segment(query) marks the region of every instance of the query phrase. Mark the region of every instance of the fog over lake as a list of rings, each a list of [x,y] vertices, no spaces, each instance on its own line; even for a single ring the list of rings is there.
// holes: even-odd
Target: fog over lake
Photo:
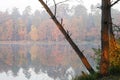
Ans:
[[[50,43],[52,44],[45,43],[36,44],[38,43],[23,43],[25,44],[19,43],[15,43],[7,44],[1,43],[0,46],[0,79],[5,80],[43,80],[68,80],[77,75],[81,74],[81,71],[87,71],[81,62],[79,58],[69,45],[70,44],[64,43]],[[91,64],[94,68],[94,64],[95,64],[92,58],[91,57],[93,54],[91,49],[89,48],[92,47],[98,47],[97,44],[95,44],[88,42],[84,42],[83,44],[79,44],[78,46],[83,49],[85,54],[91,63]]]

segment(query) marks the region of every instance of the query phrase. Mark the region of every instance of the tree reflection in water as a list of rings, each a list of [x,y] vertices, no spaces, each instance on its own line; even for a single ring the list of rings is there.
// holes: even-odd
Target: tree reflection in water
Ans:
[[[61,79],[59,80],[68,80],[68,75],[70,75],[75,76],[75,75],[80,74],[81,70],[84,71],[82,70],[86,71],[86,70],[82,64],[80,60],[71,48],[68,44],[58,44],[60,45],[52,44],[51,45],[45,44],[0,44],[0,73],[1,71],[0,77],[5,72],[7,74],[12,74],[14,80],[18,80],[14,78],[17,77],[18,77],[23,74],[28,79],[35,80],[30,78],[33,78],[31,77],[36,75],[36,76],[41,74],[42,73],[43,73],[50,77],[54,79],[59,78]],[[65,72],[68,71],[68,68],[72,68],[74,73],[74,71],[75,71],[74,75],[71,73]],[[92,47],[87,45],[87,47],[84,45],[78,45],[84,49]],[[92,63],[92,59],[88,58]],[[20,74],[20,71],[22,68],[22,72]],[[94,44],[93,47],[96,47]],[[11,73],[8,72],[12,71],[11,72]],[[22,80],[27,80],[25,79],[24,79]],[[90,53],[88,54],[91,55]],[[87,51],[89,52],[91,51]],[[34,72],[34,75],[33,74]]]

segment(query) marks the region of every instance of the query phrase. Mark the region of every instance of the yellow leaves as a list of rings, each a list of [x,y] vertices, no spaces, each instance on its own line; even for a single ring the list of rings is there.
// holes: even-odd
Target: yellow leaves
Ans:
[[[111,52],[110,53],[110,66],[120,66],[120,49],[119,48],[115,50]]]
[[[33,45],[33,47],[32,45],[30,50],[31,56],[32,61],[33,60],[37,58],[37,55],[39,51],[39,47],[37,45]]]
[[[110,59],[109,57],[110,61],[110,66],[120,66],[120,44],[117,44],[119,43],[114,40],[113,39],[112,41],[113,37],[110,42],[110,51],[109,55]]]
[[[32,25],[30,33],[29,33],[31,40],[36,41],[39,39],[38,35],[38,31],[36,27],[33,25]]]

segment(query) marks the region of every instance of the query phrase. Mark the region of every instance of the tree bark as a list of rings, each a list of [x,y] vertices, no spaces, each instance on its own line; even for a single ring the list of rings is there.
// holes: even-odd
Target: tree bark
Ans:
[[[101,39],[102,51],[101,60],[100,69],[100,73],[103,75],[107,75],[108,74],[108,70],[111,65],[109,64],[111,64],[111,60],[113,60],[113,56],[111,55],[117,55],[114,53],[117,48],[118,50],[118,45],[115,39],[115,36],[114,36],[112,24],[114,24],[112,22],[111,11],[111,7],[118,3],[120,0],[116,0],[113,4],[111,4],[111,0],[102,0],[102,19],[101,23],[102,21],[101,34]]]
[[[110,12],[110,0],[102,0],[102,17],[101,21],[102,19],[101,24],[101,46],[102,52],[101,56],[100,69],[100,74],[103,75],[103,76],[108,74],[109,62],[109,20],[110,16],[109,18]]]
[[[91,66],[86,58],[83,54],[81,50],[80,52],[80,49],[78,47],[73,41],[70,36],[65,30],[62,25],[63,24],[59,24],[61,23],[56,19],[56,17],[51,11],[47,5],[45,4],[43,0],[39,0],[39,1],[43,6],[47,12],[51,17],[54,22],[62,33],[67,41],[68,41],[71,46],[80,58],[83,63],[89,72],[92,74],[95,72],[93,68]]]

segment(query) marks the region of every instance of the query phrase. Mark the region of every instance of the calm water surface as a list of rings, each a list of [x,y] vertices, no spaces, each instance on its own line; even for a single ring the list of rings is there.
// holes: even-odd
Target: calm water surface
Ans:
[[[30,43],[28,44],[0,44],[0,80],[69,80],[76,75],[81,74],[81,71],[86,71],[85,67],[83,66],[79,58],[73,50],[69,45],[70,44],[38,44]],[[93,52],[92,52],[91,48],[96,47],[97,47],[97,45],[92,43],[82,43],[84,44],[79,44],[80,49],[82,49],[92,66],[94,67],[94,62],[91,56],[93,56]]]

